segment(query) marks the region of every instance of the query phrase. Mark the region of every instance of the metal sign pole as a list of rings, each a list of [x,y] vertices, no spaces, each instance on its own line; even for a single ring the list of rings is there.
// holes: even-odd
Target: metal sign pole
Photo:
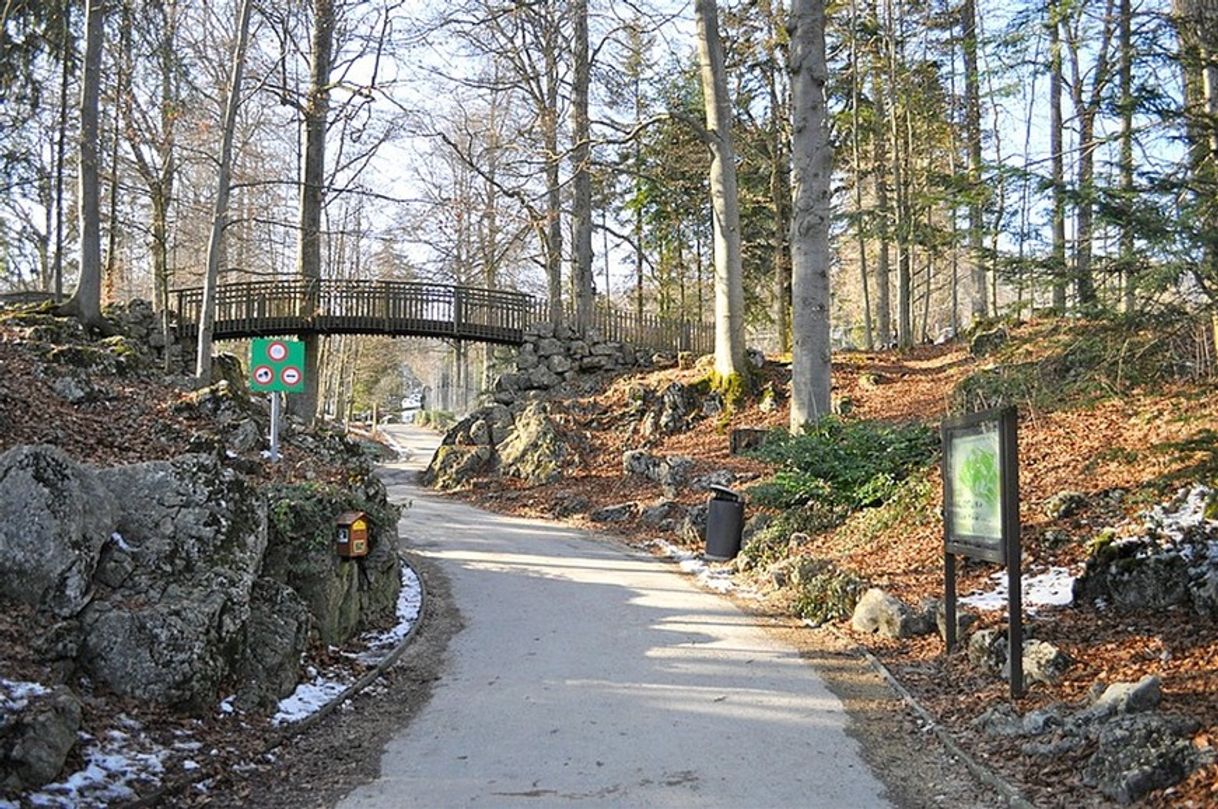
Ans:
[[[270,448],[270,460],[277,463],[279,459],[280,402],[280,395],[277,391],[271,393]]]

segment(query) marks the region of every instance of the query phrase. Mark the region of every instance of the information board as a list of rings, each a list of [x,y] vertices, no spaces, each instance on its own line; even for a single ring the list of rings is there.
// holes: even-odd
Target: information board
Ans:
[[[1013,406],[945,420],[941,426],[943,449],[942,457],[946,641],[949,652],[954,647],[956,639],[956,555],[963,555],[1001,564],[1006,567],[1008,583],[1008,640],[1011,697],[1019,697],[1023,691],[1022,656],[1022,596],[1019,506],[1017,412]]]

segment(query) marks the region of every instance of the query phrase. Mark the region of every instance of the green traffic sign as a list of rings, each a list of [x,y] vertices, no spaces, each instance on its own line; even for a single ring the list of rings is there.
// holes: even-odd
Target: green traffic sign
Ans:
[[[252,341],[250,358],[251,380],[251,390],[261,392],[299,392],[304,390],[305,346],[301,341],[276,338],[259,338]]]

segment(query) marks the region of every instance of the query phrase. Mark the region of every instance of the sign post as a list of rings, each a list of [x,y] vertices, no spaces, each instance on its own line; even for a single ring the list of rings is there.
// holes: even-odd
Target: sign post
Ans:
[[[957,628],[956,579],[956,555],[963,555],[1005,565],[1008,576],[1008,642],[1011,697],[1018,698],[1023,692],[1021,561],[1017,434],[1017,410],[1013,406],[945,420],[940,427],[943,443],[942,472],[944,491],[944,539],[946,645],[949,652],[955,647]]]
[[[297,392],[304,390],[305,344],[296,340],[258,338],[252,341],[250,360],[252,390],[271,393],[270,457],[273,463],[279,461],[279,431],[281,415],[280,393]]]

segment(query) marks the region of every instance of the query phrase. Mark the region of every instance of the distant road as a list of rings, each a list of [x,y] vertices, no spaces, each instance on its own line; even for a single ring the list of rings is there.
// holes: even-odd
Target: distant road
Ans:
[[[445,673],[420,715],[393,738],[383,753],[379,779],[354,791],[338,805],[347,809],[423,807],[732,807],[822,807],[840,809],[887,807],[881,784],[862,761],[855,742],[846,735],[844,707],[794,649],[780,643],[726,599],[699,589],[670,565],[586,532],[548,523],[496,516],[434,495],[399,481],[390,486],[393,496],[414,499],[400,526],[408,547],[435,561],[451,580],[453,595],[466,626],[453,640]],[[422,468],[438,443],[437,434],[393,424],[385,429],[415,455],[398,468]]]

